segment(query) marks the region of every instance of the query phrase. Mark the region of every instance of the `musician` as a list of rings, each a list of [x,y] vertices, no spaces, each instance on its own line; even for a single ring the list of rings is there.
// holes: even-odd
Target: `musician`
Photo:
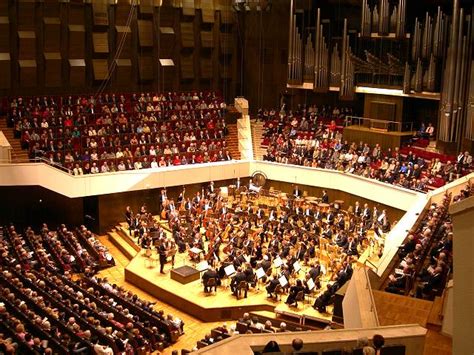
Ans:
[[[231,281],[230,286],[232,292],[236,297],[237,293],[237,289],[241,281],[242,282],[243,281],[247,283],[246,276],[247,275],[243,272],[241,267],[238,267],[236,274],[233,276]],[[248,284],[247,284],[244,290],[245,290],[245,296],[243,297],[247,298],[247,296]]]
[[[186,201],[184,205],[186,211],[191,211],[192,207],[192,203],[189,197],[185,199],[187,200]]]
[[[133,215],[133,211],[132,211],[130,206],[127,206],[126,209],[125,215],[127,223],[129,227],[129,231],[131,232],[132,228]]]
[[[321,202],[327,204],[329,203],[329,197],[325,189],[324,191],[323,189],[322,194]]]
[[[345,224],[344,215],[341,213],[339,213],[336,221],[336,224],[339,229],[344,230],[345,226]]]
[[[274,221],[276,218],[276,211],[273,209],[271,209],[270,212],[268,219],[270,221]]]
[[[361,216],[364,221],[368,221],[370,219],[371,213],[367,203],[364,204],[364,210],[363,208],[362,214]]]
[[[316,299],[313,305],[313,309],[314,308],[320,312],[326,312],[326,308],[328,304],[329,305],[331,298],[333,294],[333,290],[332,285],[328,284],[327,286],[327,290]]]
[[[301,280],[297,278],[296,283],[296,284],[290,287],[290,289],[289,294],[285,303],[291,306],[296,303],[296,298],[299,292],[304,292],[305,289]]]
[[[358,256],[359,254],[357,248],[357,243],[354,239],[353,237],[349,237],[348,240],[348,242],[345,249],[344,250],[347,255],[353,255]]]
[[[166,274],[164,273],[164,269],[167,259],[167,252],[165,243],[162,239],[158,247],[159,260],[160,266],[160,273],[162,274]]]
[[[273,293],[274,293],[276,289],[279,284],[278,275],[276,274],[274,274],[272,279],[270,280],[266,286],[267,296],[267,298],[269,298],[273,297]]]
[[[354,215],[358,218],[360,217],[362,213],[362,209],[358,200],[357,202],[356,200],[355,205],[353,211]]]
[[[250,264],[247,264],[246,268],[244,272],[246,276],[246,280],[249,284],[250,286],[255,287],[256,283],[256,276],[252,267]]]
[[[326,217],[326,223],[329,223],[327,224],[332,225],[334,223],[335,217],[333,210],[331,209],[328,213]]]
[[[305,216],[309,217],[313,216],[313,211],[310,206],[311,205],[306,205],[306,206],[303,213]]]
[[[182,201],[183,203],[184,197],[184,190],[183,188],[183,192],[181,192],[177,198],[177,204],[180,205],[181,205]]]
[[[208,198],[210,196],[214,196],[216,191],[215,186],[214,188],[214,183],[215,182],[211,181],[208,186],[207,189],[207,194]]]
[[[324,215],[323,211],[322,213],[319,207],[318,208],[317,206],[316,211],[314,214],[314,219],[317,220],[321,221],[323,219]]]
[[[159,202],[160,208],[160,214],[165,205],[167,200],[167,193],[166,189],[162,189],[160,192]]]
[[[169,237],[166,241],[165,247],[166,249],[166,256],[170,256],[171,258],[171,263],[173,269],[174,267],[175,257],[177,250],[177,246],[174,240],[170,238]]]
[[[299,243],[299,247],[296,253],[295,258],[300,261],[303,261],[305,258],[306,253],[307,249],[306,245],[304,241],[302,241]]]
[[[264,218],[265,216],[265,212],[263,208],[259,207],[256,214],[258,219],[260,220]]]
[[[298,198],[302,196],[301,192],[298,187],[298,185],[295,185],[295,187],[293,191],[293,196],[296,198]]]
[[[310,267],[308,273],[313,280],[314,281],[316,281],[317,280],[321,273],[321,267],[319,263],[316,264],[312,263],[311,262]]]
[[[198,191],[193,199],[193,205],[197,208],[199,205],[201,201],[201,196],[199,191]]]
[[[217,291],[217,286],[220,285],[220,279],[218,275],[218,274],[214,268],[211,267],[205,271],[202,276],[202,279],[204,287],[204,291],[205,293],[209,293],[212,289],[208,285],[209,280],[213,278],[216,282],[214,287],[213,285],[215,291]]]

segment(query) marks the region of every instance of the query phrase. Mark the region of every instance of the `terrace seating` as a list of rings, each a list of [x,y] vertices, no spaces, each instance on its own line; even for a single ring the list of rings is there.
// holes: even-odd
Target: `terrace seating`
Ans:
[[[25,353],[37,348],[41,352],[88,354],[94,352],[116,353],[125,351],[139,353],[157,350],[161,351],[177,339],[182,332],[184,324],[171,316],[165,317],[163,312],[154,310],[152,304],[102,279],[90,278],[98,268],[111,265],[113,259],[105,248],[84,226],[70,231],[63,225],[55,232],[50,231],[45,223],[39,233],[35,233],[31,228],[27,228],[24,234],[17,233],[14,226],[0,229],[0,318],[2,322],[0,331],[14,340],[19,349],[25,349]],[[85,275],[73,282],[70,275],[73,270]]]
[[[225,109],[225,105],[220,96],[213,92],[189,94],[182,93],[154,94],[127,94],[83,97],[79,96],[15,98],[10,100],[9,124],[15,128],[16,136],[21,139],[23,148],[28,149],[31,159],[43,157],[52,164],[66,169],[75,175],[177,165],[231,160],[225,138],[227,131],[223,117]]]

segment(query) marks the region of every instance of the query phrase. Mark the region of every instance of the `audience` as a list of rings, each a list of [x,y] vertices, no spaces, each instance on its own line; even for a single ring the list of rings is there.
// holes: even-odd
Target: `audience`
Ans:
[[[472,159],[469,152],[461,153],[456,160],[456,164],[452,164],[454,157],[443,156],[443,161],[433,153],[426,152],[416,148],[399,148],[383,150],[378,143],[374,147],[364,142],[354,143],[343,140],[342,133],[345,113],[350,111],[346,109],[339,111],[324,108],[320,111],[313,108],[312,111],[305,109],[294,111],[276,113],[273,109],[272,115],[264,115],[265,127],[262,144],[268,148],[263,160],[282,163],[336,170],[354,174],[419,191],[426,191],[431,188],[439,187],[452,180],[471,171]],[[434,129],[431,125],[428,131],[433,133]]]
[[[22,147],[29,150],[31,158],[44,157],[52,164],[63,167],[75,175],[104,172],[109,172],[167,166],[231,160],[225,138],[228,132],[224,119],[226,106],[222,98],[214,92],[176,93],[158,94],[142,93],[139,98],[135,93],[117,96],[108,94],[87,97],[45,97],[15,98],[11,100],[8,122],[15,130],[15,136],[21,139]]]

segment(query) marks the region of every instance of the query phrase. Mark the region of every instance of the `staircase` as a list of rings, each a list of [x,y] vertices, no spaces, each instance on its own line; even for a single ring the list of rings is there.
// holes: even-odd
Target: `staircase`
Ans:
[[[241,157],[238,146],[238,135],[237,124],[228,124],[227,126],[229,133],[226,137],[226,141],[227,143],[228,149],[233,159],[239,160],[242,158]]]
[[[126,227],[126,223],[117,226],[107,233],[109,239],[122,253],[124,255],[130,260],[134,258],[141,248],[136,244],[130,236],[128,232]]]
[[[252,130],[252,138],[254,157],[255,160],[263,160],[263,156],[265,155],[266,151],[261,145],[262,141],[262,137],[264,128],[263,129],[264,123],[262,122],[252,122],[251,128]]]
[[[5,117],[0,117],[0,131],[2,131],[12,148],[11,156],[12,160],[12,163],[27,162],[29,159],[27,151],[22,149],[21,146],[20,139],[14,138],[14,134],[12,128],[7,127],[7,123]]]

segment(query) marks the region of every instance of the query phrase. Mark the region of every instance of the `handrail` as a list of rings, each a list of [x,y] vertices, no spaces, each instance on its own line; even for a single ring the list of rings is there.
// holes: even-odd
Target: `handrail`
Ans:
[[[346,128],[347,127],[352,125],[365,126],[371,129],[376,128],[383,128],[388,131],[401,132],[406,132],[413,131],[413,122],[403,122],[387,120],[370,118],[354,116],[346,116],[344,124]],[[383,127],[375,127],[374,123],[378,125]]]
[[[371,306],[370,311],[373,313],[377,326],[380,326],[379,318],[378,317],[378,313],[376,308],[375,301],[373,294],[373,292],[371,288],[370,281],[368,273],[368,269],[364,267],[363,270],[364,270],[364,274],[366,278],[366,289],[370,290],[369,291]]]

